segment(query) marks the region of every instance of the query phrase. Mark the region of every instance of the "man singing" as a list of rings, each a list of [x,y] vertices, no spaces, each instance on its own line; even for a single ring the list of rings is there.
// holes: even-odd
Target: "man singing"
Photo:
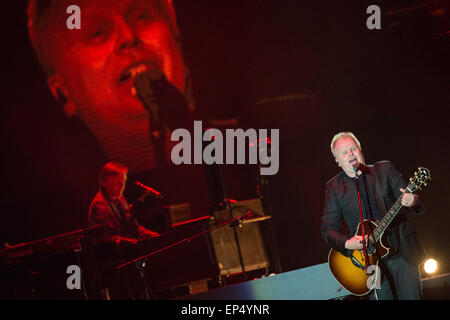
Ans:
[[[344,218],[351,236],[355,234],[360,220],[360,214],[356,180],[357,176],[360,191],[363,219],[380,220],[404,191],[407,184],[390,161],[378,161],[372,165],[366,165],[359,140],[350,132],[341,132],[334,136],[331,143],[331,150],[336,162],[343,170],[333,178],[327,182],[326,187],[324,211],[322,219],[321,233],[327,245],[347,256],[351,255],[354,250],[363,250],[362,237],[357,235],[352,237],[342,232],[340,219]],[[401,202],[404,207],[391,225],[391,233],[389,239],[392,245],[397,249],[395,254],[383,259],[381,265],[381,288],[371,292],[370,299],[422,299],[422,294],[421,284],[418,266],[425,258],[425,251],[417,237],[413,226],[407,219],[404,213],[409,212],[422,215],[425,211],[419,195],[411,193],[404,193]],[[362,168],[355,172],[354,165],[358,163],[363,164]]]
[[[113,240],[118,241],[136,243],[138,239],[147,239],[159,236],[156,232],[149,230],[139,224],[128,210],[128,204],[123,194],[126,184],[128,168],[116,162],[109,162],[101,168],[99,176],[99,182],[100,188],[90,206],[89,213],[89,225],[105,224],[114,235]]]

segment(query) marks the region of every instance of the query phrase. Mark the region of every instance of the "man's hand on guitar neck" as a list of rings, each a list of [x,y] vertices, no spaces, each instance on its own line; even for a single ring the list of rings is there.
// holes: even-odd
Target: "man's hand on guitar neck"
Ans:
[[[356,235],[355,236],[349,239],[345,242],[345,248],[349,250],[361,250],[363,249],[362,236]],[[366,243],[366,247],[368,244],[368,240],[367,242],[368,235],[365,235]]]
[[[419,195],[411,193],[404,193],[401,201],[402,205],[406,207],[413,207],[417,205],[419,203],[420,199]],[[400,189],[401,193],[405,192],[405,189],[401,188]]]

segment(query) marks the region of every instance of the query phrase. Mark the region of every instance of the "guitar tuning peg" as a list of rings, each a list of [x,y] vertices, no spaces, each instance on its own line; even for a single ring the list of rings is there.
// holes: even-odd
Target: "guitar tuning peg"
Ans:
[[[424,183],[424,186],[427,186],[427,183]]]

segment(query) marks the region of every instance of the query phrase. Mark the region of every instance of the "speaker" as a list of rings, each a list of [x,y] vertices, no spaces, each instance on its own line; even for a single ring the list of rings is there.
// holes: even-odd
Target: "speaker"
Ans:
[[[239,226],[225,226],[217,229],[211,232],[211,237],[215,252],[220,273],[220,276],[227,276],[260,269],[268,269],[270,265],[264,242],[261,225],[264,220],[270,219],[270,216],[264,216],[260,199],[252,199],[241,201],[231,204],[229,209],[214,212],[217,223],[221,223],[242,215],[249,211],[253,216],[252,218],[241,220]],[[240,254],[243,260],[241,264]]]

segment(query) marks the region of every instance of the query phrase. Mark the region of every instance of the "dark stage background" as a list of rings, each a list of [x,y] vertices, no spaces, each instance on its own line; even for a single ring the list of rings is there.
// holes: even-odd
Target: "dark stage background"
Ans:
[[[448,12],[433,15],[426,1],[376,1],[383,13],[382,30],[369,31],[366,27],[368,1],[313,1],[236,1],[176,0],[175,5],[183,40],[185,59],[193,78],[194,99],[204,118],[238,118],[242,127],[280,128],[280,169],[277,175],[269,178],[273,211],[273,224],[283,272],[326,262],[328,250],[320,235],[325,183],[339,171],[329,150],[332,135],[340,131],[353,131],[362,143],[366,163],[390,159],[407,179],[419,165],[430,168],[433,180],[422,194],[428,210],[425,215],[411,217],[429,254],[440,262],[440,272],[448,272],[450,268],[448,244],[450,219],[449,154],[448,142],[449,104],[448,59],[449,55]],[[28,40],[26,29],[25,1],[13,1],[3,9],[2,84],[2,164],[0,241],[12,244],[34,240],[86,227],[88,207],[97,189],[97,172],[105,160],[87,128],[79,120],[67,118],[53,100]],[[224,173],[228,195],[238,200],[256,196],[254,180],[226,166]],[[425,3],[414,10],[388,15],[393,10]],[[187,175],[185,183],[194,183],[197,177]],[[175,183],[176,177],[165,177]]]

